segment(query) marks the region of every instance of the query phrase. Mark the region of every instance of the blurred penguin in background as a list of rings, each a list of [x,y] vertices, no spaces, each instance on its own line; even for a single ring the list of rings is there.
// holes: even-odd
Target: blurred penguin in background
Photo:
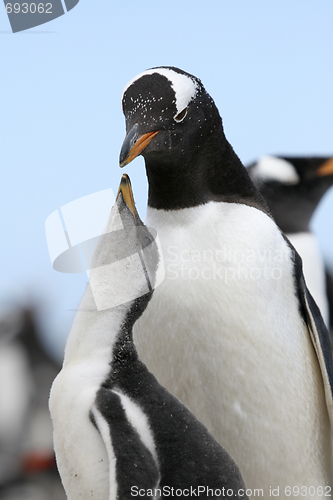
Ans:
[[[44,347],[41,334],[37,325],[37,312],[34,308],[16,309],[6,314],[0,321],[0,500],[65,500],[65,494],[56,467],[52,439],[52,426],[48,408],[48,395],[53,380],[61,367],[53,360]]]
[[[302,257],[303,263],[303,270],[307,285],[321,311],[325,323],[329,327],[333,317],[333,280],[325,266],[316,237],[310,228],[310,222],[314,212],[325,194],[333,184],[333,157],[296,157],[264,156],[248,166],[248,171],[254,183],[266,200],[276,222]]]

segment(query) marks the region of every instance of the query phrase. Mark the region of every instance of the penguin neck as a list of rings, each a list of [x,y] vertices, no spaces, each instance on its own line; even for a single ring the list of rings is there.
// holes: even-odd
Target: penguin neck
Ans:
[[[146,155],[145,159],[147,175],[149,184],[148,207],[166,210],[174,210],[193,207],[215,201],[242,203],[252,206],[269,213],[267,206],[263,199],[253,184],[245,168],[226,139],[221,125],[206,138],[203,146],[197,145],[189,150],[184,154],[169,156]]]
[[[115,308],[103,311],[98,311],[91,288],[89,283],[76,313],[66,345],[64,361],[64,367],[72,363],[76,364],[81,362],[85,362],[96,357],[102,353],[102,357],[108,358],[125,315],[119,306]]]
[[[125,319],[118,330],[112,349],[111,369],[107,377],[104,382],[104,387],[111,387],[117,385],[121,386],[123,381],[127,378],[129,373],[135,372],[137,375],[137,381],[139,384],[139,377],[138,373],[147,370],[139,360],[137,351],[133,339],[133,327],[135,322],[142,314],[145,309],[151,296],[151,291],[150,293],[135,300],[128,311]]]
[[[110,365],[117,364],[130,356],[132,360],[137,359],[137,355],[133,340],[133,326],[135,322],[141,315],[147,306],[152,292],[125,304],[105,310],[98,311],[90,285],[88,284],[86,290],[75,317],[65,350],[64,366],[72,364],[82,363],[88,366],[104,379],[110,372]]]
[[[313,215],[320,201],[330,186],[326,179],[319,179],[308,185],[303,185],[287,186],[282,184],[272,183],[263,184],[261,188],[261,192],[265,198],[269,201],[269,205],[277,225],[282,229],[284,233],[293,234],[298,233],[311,232],[310,223]]]

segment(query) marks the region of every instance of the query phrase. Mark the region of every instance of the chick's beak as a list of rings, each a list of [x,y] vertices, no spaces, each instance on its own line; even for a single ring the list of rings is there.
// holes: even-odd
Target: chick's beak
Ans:
[[[138,131],[138,124],[135,124],[131,129],[126,136],[121,149],[119,163],[121,168],[128,164],[142,152],[153,138],[156,136],[159,131],[150,132],[140,135]]]
[[[129,176],[127,174],[123,174],[118,191],[116,199],[118,199],[118,198],[121,192],[122,196],[122,197],[127,206],[137,221],[139,218],[138,212],[137,212],[135,204]]]

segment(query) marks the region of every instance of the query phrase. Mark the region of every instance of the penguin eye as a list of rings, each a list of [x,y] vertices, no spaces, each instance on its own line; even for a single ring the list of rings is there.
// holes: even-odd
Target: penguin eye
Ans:
[[[144,242],[145,246],[146,247],[152,244],[152,240],[148,237],[147,236],[144,238]]]
[[[174,116],[174,120],[178,123],[182,121],[183,121],[187,114],[188,108],[186,107],[180,112]]]

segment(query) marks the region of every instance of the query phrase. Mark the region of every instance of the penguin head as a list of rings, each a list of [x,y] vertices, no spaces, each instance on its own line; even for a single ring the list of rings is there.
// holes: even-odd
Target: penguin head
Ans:
[[[120,165],[124,166],[134,159],[138,154],[142,154],[146,160],[155,160],[157,166],[169,165],[176,161],[178,165],[187,165],[189,158],[189,151],[198,150],[203,142],[201,138],[212,135],[217,127],[221,128],[221,119],[214,103],[198,78],[176,68],[170,67],[158,67],[143,72],[129,82],[123,91],[122,100],[122,106],[126,121],[126,128],[127,134],[120,155]]]
[[[89,280],[98,310],[103,310],[115,307],[124,308],[125,312],[134,305],[139,316],[149,302],[154,289],[159,259],[159,254],[156,241],[156,230],[148,229],[142,222],[136,209],[129,177],[125,174],[122,178],[115,203],[112,209],[104,232],[100,237],[92,258],[89,275]]]
[[[248,171],[253,181],[266,200],[277,223],[283,231],[290,233],[294,232],[307,231],[311,217],[320,200],[325,193],[333,185],[333,157],[287,157],[265,156],[248,166]]]
[[[200,205],[212,200],[237,201],[247,198],[258,199],[258,195],[243,166],[225,137],[221,118],[214,102],[198,78],[174,67],[157,67],[141,73],[127,84],[122,95],[122,106],[125,117],[127,133],[120,154],[120,167],[125,166],[140,154],[144,157],[149,184],[148,205],[155,208],[170,209],[178,209]]]
[[[257,161],[251,164],[248,169],[253,180],[259,188],[264,184],[274,183],[286,186],[297,186],[301,189],[307,186],[309,190],[314,189],[314,184],[324,184],[328,187],[333,184],[333,158],[327,157],[291,157],[263,156]]]
[[[123,225],[126,238],[130,250],[129,255],[139,255],[143,272],[140,274],[144,284],[148,284],[150,291],[153,291],[156,281],[156,274],[160,258],[156,240],[157,234],[156,230],[152,228],[148,228],[142,221],[136,209],[129,176],[125,173],[122,177],[116,200],[118,211]]]

